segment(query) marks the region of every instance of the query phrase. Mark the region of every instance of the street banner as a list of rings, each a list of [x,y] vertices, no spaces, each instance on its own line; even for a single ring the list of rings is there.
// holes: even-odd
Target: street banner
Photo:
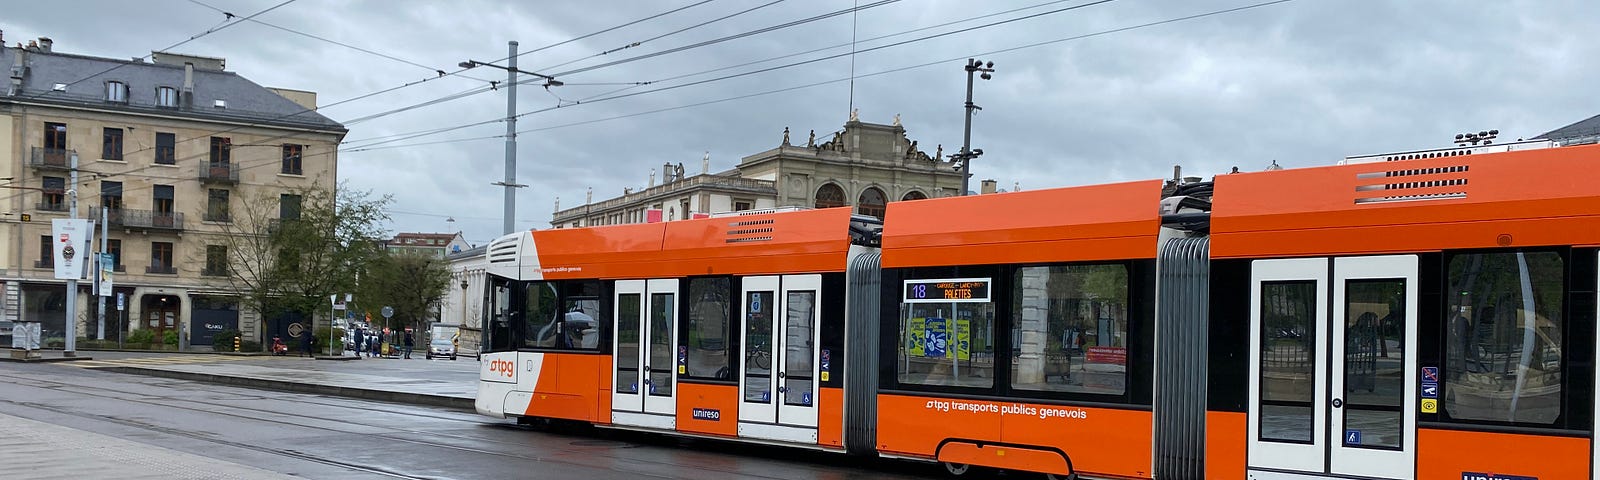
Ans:
[[[99,260],[100,282],[98,292],[99,296],[113,296],[113,276],[115,264],[114,256],[109,253],[99,253]]]
[[[71,280],[84,278],[90,256],[89,246],[92,235],[91,221],[83,219],[53,219],[54,266],[56,279]]]

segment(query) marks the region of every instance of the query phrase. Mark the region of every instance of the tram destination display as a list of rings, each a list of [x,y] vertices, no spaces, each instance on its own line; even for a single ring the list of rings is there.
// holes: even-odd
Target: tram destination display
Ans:
[[[904,301],[910,303],[989,302],[991,278],[961,278],[959,279],[931,279],[905,280]]]

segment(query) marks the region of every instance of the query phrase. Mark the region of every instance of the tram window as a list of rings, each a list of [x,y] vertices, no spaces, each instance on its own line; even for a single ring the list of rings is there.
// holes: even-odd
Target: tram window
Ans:
[[[517,343],[513,335],[514,322],[512,312],[510,307],[511,291],[509,284],[503,280],[491,280],[492,284],[488,294],[491,305],[487,312],[491,317],[486,334],[488,338],[489,351],[502,351],[515,350]]]
[[[1563,331],[1564,259],[1555,252],[1508,252],[1453,255],[1448,266],[1447,313],[1449,317],[1443,399],[1446,414],[1452,419],[1552,425],[1559,417],[1562,392],[1562,339]]]
[[[603,317],[600,311],[600,286],[598,281],[569,281],[563,283],[561,288],[562,324],[559,328],[562,334],[559,347],[573,349],[594,350],[599,348],[600,328],[598,320]]]
[[[1013,388],[1026,390],[1119,395],[1126,391],[1127,372],[1128,274],[1126,266],[1118,264],[1045,266],[1020,268],[1015,271],[1012,287]]]
[[[686,376],[702,378],[731,379],[729,353],[731,326],[729,317],[732,291],[730,277],[698,278],[689,280],[688,293],[689,310],[687,320],[687,333],[682,342],[686,352]]]
[[[898,381],[903,384],[989,388],[993,387],[995,362],[993,332],[995,309],[992,302],[970,303],[903,303],[898,354]]]
[[[561,336],[556,286],[549,282],[528,282],[524,284],[524,299],[522,313],[524,324],[524,346],[532,348],[555,348],[560,346]]]
[[[1312,281],[1279,281],[1261,283],[1260,313],[1262,325],[1260,343],[1260,439],[1282,442],[1312,443],[1314,429],[1314,388],[1318,338],[1316,327],[1317,299],[1316,283]]]

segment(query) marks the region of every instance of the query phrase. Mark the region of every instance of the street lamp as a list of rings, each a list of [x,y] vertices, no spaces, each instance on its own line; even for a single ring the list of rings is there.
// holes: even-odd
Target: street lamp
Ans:
[[[962,185],[960,195],[967,195],[969,191],[970,171],[970,161],[982,154],[982,149],[974,150],[970,149],[971,123],[974,110],[983,109],[972,102],[973,87],[973,74],[978,72],[983,80],[988,80],[992,78],[991,74],[994,70],[994,63],[969,58],[968,63],[963,67],[967,74],[967,81],[965,111],[965,121],[963,145],[959,153],[951,155],[952,160],[959,161],[959,169],[962,174]]]
[[[514,229],[515,189],[527,186],[515,183],[516,157],[516,77],[518,73],[526,74],[545,79],[544,87],[561,86],[561,82],[550,76],[521,70],[517,68],[517,53],[518,41],[509,41],[509,66],[502,66],[468,59],[457,65],[464,69],[468,69],[485,66],[501,69],[507,71],[507,105],[505,166],[504,181],[491,183],[504,187],[503,234],[510,234]]]

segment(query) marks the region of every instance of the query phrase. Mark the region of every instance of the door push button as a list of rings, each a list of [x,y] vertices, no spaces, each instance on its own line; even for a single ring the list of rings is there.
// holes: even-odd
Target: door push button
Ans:
[[[779,372],[778,374],[778,378],[784,378],[786,377],[785,372]]]
[[[1344,403],[1342,399],[1336,398],[1332,400],[1332,404],[1333,408],[1340,408],[1342,407]]]

